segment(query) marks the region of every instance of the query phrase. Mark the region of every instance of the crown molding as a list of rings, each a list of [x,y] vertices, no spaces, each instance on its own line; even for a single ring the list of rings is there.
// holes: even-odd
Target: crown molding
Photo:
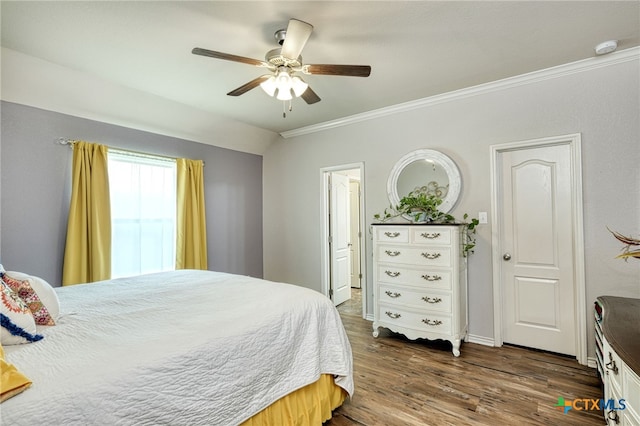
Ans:
[[[525,85],[614,65],[640,59],[640,47],[634,47],[600,57],[595,57],[553,67],[466,88],[412,101],[394,105],[338,119],[286,131],[279,133],[285,139],[327,130],[404,112],[491,92]]]

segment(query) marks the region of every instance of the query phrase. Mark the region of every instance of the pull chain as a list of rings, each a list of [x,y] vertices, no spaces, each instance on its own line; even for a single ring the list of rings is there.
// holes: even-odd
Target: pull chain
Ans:
[[[287,109],[286,105],[286,101],[283,101],[283,118],[286,118],[286,113]],[[289,104],[288,111],[291,112],[292,110],[292,100],[289,100]]]

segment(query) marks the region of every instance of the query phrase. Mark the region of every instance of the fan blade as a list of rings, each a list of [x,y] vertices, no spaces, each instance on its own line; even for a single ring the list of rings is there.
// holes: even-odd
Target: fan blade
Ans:
[[[294,60],[299,57],[306,43],[310,36],[313,29],[312,25],[296,19],[290,19],[286,32],[286,34],[281,51],[281,55],[286,58]]]
[[[270,76],[268,75],[264,75],[252,80],[247,83],[226,94],[232,96],[239,96],[256,87],[260,85],[263,81],[267,80]]]
[[[318,102],[322,99],[310,88],[312,87],[308,87],[305,91],[301,96],[306,103],[309,104],[313,104]]]
[[[369,76],[371,72],[371,67],[367,65],[339,65],[317,64],[312,64],[303,66],[303,72],[307,73],[307,74],[344,76],[365,77]]]
[[[243,63],[251,65],[260,66],[269,66],[265,62],[250,58],[219,52],[200,48],[195,47],[192,51],[193,54],[231,61]]]

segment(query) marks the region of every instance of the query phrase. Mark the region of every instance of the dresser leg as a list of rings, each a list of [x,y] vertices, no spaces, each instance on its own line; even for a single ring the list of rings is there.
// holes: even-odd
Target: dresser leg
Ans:
[[[379,327],[375,322],[373,325],[373,330],[372,334],[374,338],[377,338],[379,335]]]
[[[461,343],[461,339],[456,339],[452,341],[453,350],[452,351],[455,357],[459,357],[460,355],[460,350],[459,350]]]

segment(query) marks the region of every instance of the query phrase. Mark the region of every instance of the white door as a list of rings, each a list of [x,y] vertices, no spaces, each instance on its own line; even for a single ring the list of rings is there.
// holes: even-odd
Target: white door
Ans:
[[[334,304],[338,305],[351,298],[351,263],[350,258],[351,254],[350,233],[350,199],[349,180],[348,176],[335,173],[331,173],[330,178],[330,243],[331,273],[330,287],[332,291]]]
[[[351,288],[361,288],[360,254],[360,213],[359,209],[360,201],[360,183],[355,180],[350,180],[350,219],[351,263]]]
[[[576,288],[575,263],[576,259],[574,226],[575,214],[572,204],[575,200],[572,173],[572,153],[570,144],[560,144],[509,150],[498,153],[496,160],[498,168],[496,186],[498,192],[497,221],[499,235],[500,261],[501,306],[495,306],[502,311],[502,336],[504,342],[576,356]]]

